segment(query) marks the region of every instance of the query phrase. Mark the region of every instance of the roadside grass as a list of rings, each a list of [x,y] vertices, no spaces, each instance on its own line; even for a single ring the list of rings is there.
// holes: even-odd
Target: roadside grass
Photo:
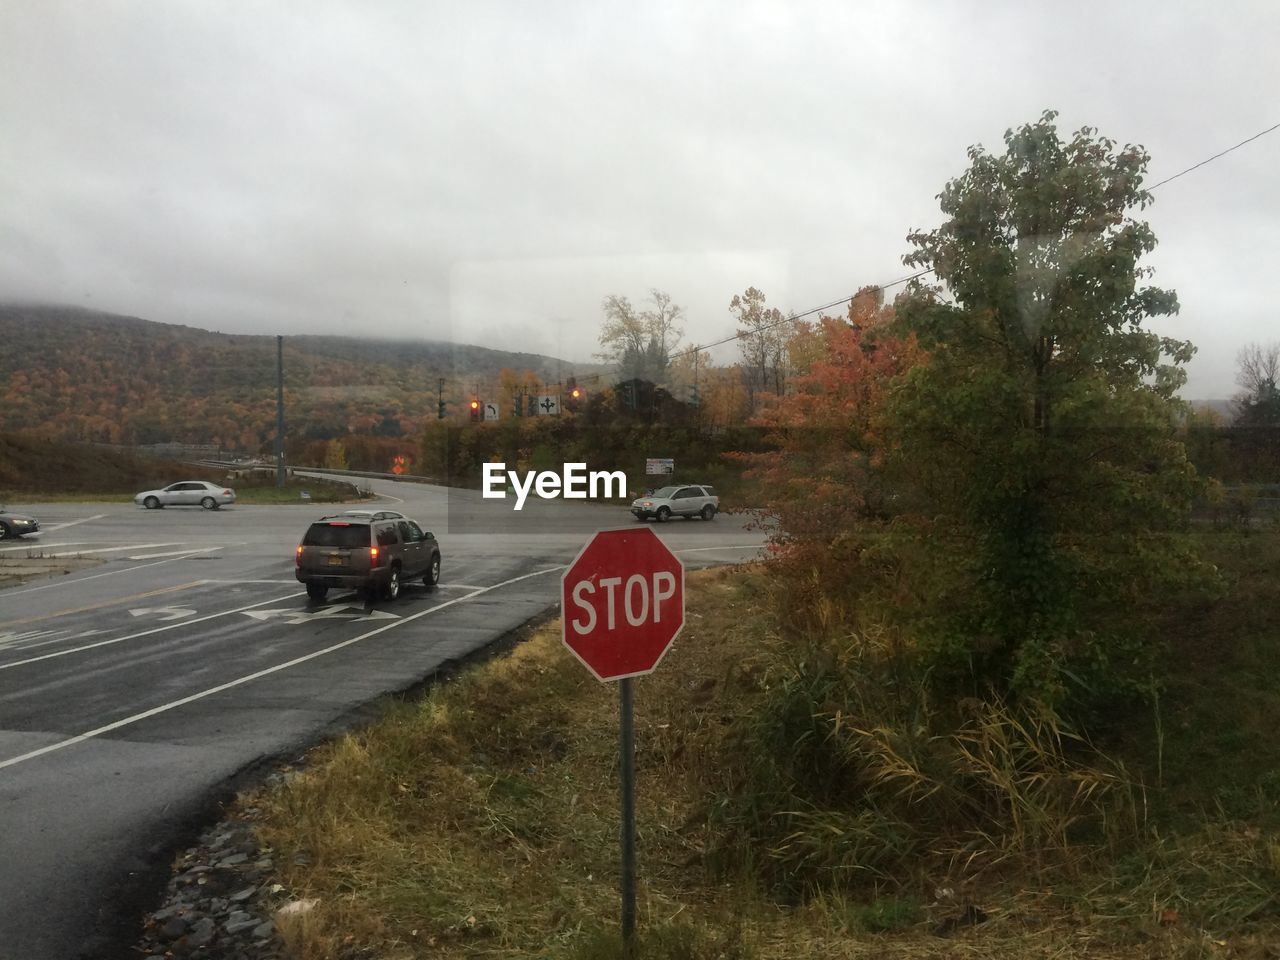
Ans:
[[[89,495],[112,496],[118,491],[129,491],[129,498],[137,491],[173,482],[191,468],[172,461],[133,455],[123,451],[62,442],[25,434],[0,434],[0,502],[46,502],[49,497],[72,500],[86,500]]]
[[[38,545],[33,545],[32,552],[36,554],[20,557],[10,555],[0,556],[0,587],[16,586],[36,578],[65,575],[98,565],[104,562],[99,558],[72,557],[68,558],[45,558],[38,555],[39,550]]]
[[[362,502],[373,499],[373,495],[367,490],[350,483],[307,477],[288,477],[283,487],[276,487],[274,477],[256,477],[235,479],[231,484],[236,491],[237,503],[250,504],[303,505],[315,503],[349,503]],[[302,496],[303,492],[308,493],[307,499]]]
[[[689,575],[687,627],[656,673],[636,682],[640,958],[785,958],[1260,958],[1280,956],[1280,842],[1266,785],[1275,779],[1274,711],[1280,696],[1266,693],[1280,654],[1280,605],[1273,603],[1280,545],[1213,531],[1203,536],[1234,587],[1227,598],[1170,624],[1174,677],[1163,697],[1162,786],[1151,716],[1135,715],[1135,733],[1106,757],[1049,730],[1017,729],[1013,712],[990,711],[962,728],[987,738],[905,740],[887,725],[862,729],[846,742],[830,730],[855,719],[831,714],[830,690],[795,690],[796,677],[780,667],[766,569],[714,570]],[[510,653],[436,686],[420,702],[394,704],[380,722],[319,748],[283,784],[246,796],[291,898],[316,898],[318,906],[281,926],[291,956],[302,958],[618,957],[617,689],[594,681],[559,643],[559,624],[540,627]],[[849,796],[840,782],[826,804],[790,809],[743,773],[769,758],[743,754],[755,741],[743,736],[781,704],[793,706],[796,726],[777,747],[801,760],[813,746],[846,749],[873,786],[866,795]],[[771,848],[716,814],[733,798],[788,826]],[[789,888],[767,879],[777,855],[848,867]],[[991,805],[965,821],[975,829],[955,834],[946,817],[972,797]],[[1216,652],[1178,659],[1205,637],[1216,637]],[[1227,695],[1238,680],[1251,692],[1234,701]],[[737,858],[723,858],[725,838],[738,845]],[[1198,705],[1204,687],[1218,703]]]
[[[311,478],[289,477],[283,489],[276,489],[274,470],[238,471],[231,477],[224,470],[132,454],[126,451],[55,441],[27,434],[4,434],[0,436],[0,505],[81,502],[89,503],[130,502],[138,491],[163,487],[179,480],[202,480],[234,487],[239,502],[252,504],[323,503],[353,502],[368,498],[353,484]],[[301,499],[302,489],[311,492],[310,501]]]
[[[1169,814],[1184,823],[1226,819],[1255,821],[1269,829],[1280,828],[1280,653],[1280,525],[1270,524],[1259,527],[1206,529],[1198,537],[1205,556],[1219,568],[1227,582],[1227,595],[1216,602],[1198,604],[1172,613],[1164,627],[1170,640],[1171,677],[1151,710],[1132,718],[1132,737],[1122,747],[1141,764],[1145,781],[1165,787],[1156,795]]]

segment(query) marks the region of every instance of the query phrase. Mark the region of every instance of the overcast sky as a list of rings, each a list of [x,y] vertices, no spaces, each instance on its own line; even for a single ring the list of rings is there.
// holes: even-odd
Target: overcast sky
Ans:
[[[451,340],[590,359],[603,296],[665,290],[688,311],[688,339],[705,342],[733,333],[727,301],[750,284],[765,290],[772,305],[799,311],[903,275],[908,229],[939,223],[936,193],[964,168],[970,143],[1001,149],[1003,131],[1055,107],[1064,135],[1086,124],[1151,151],[1154,182],[1280,122],[1275,42],[1280,33],[1280,3],[952,2],[464,2],[164,0],[0,0],[0,298],[53,300],[230,332],[349,333]],[[1231,395],[1239,345],[1280,338],[1271,273],[1280,208],[1280,130],[1160,189],[1148,216],[1159,238],[1156,282],[1177,289],[1183,312],[1157,329],[1197,343],[1187,397]]]

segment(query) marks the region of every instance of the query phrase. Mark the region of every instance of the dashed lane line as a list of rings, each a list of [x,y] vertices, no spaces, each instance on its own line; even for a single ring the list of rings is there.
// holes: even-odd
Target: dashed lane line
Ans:
[[[250,605],[196,618],[173,623],[120,637],[108,639],[66,650],[62,650],[16,662],[0,664],[1,671],[57,657],[65,656],[162,632],[253,609],[271,603],[282,602],[302,596],[301,592],[264,600]]]
[[[74,745],[230,689],[326,655],[404,625],[427,615],[511,584],[561,570],[563,566],[556,566],[503,581],[471,592],[360,635],[313,652],[144,711],[64,740],[28,752],[0,762],[0,770]]]

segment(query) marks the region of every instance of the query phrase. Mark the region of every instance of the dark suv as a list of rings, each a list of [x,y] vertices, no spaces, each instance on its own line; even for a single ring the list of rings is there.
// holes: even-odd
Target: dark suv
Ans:
[[[416,522],[392,510],[359,514],[351,513],[323,518],[310,526],[296,550],[296,578],[305,585],[309,598],[323,601],[329,588],[356,589],[371,597],[397,598],[403,583],[421,578],[429,588],[439,582],[441,559],[439,546],[433,534],[424,531]]]

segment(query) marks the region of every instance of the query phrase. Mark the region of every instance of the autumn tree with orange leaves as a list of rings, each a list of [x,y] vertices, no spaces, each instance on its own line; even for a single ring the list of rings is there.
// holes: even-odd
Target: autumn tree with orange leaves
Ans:
[[[894,315],[879,289],[870,286],[851,299],[846,318],[823,316],[817,324],[798,323],[787,346],[792,354],[804,358],[805,372],[792,380],[792,391],[765,407],[755,422],[768,432],[772,450],[744,457],[758,486],[763,510],[779,525],[774,546],[794,556],[830,549],[835,542],[853,536],[866,521],[885,518],[891,494],[883,475],[884,447],[889,440],[883,418],[885,391],[894,378],[920,360],[920,351],[913,338],[902,339],[887,332]]]

